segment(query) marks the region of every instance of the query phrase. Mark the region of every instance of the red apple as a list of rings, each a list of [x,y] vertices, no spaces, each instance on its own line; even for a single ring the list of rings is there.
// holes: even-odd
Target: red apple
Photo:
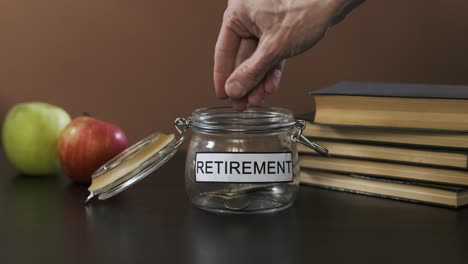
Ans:
[[[128,147],[128,142],[125,133],[118,127],[110,123],[101,121],[87,116],[82,116],[75,119],[64,128],[59,137],[58,142],[58,146],[59,158],[62,170],[71,180],[81,183],[90,183],[92,173],[105,163]]]

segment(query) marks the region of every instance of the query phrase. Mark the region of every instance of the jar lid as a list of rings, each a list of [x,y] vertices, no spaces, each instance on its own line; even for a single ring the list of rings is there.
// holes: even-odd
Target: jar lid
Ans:
[[[88,189],[90,193],[85,202],[86,205],[93,197],[98,197],[99,200],[104,200],[113,196],[123,191],[150,174],[159,168],[174,156],[181,142],[175,140],[174,134],[166,135],[160,132],[156,132],[147,137],[135,144],[131,146],[99,168],[92,176],[92,183]]]

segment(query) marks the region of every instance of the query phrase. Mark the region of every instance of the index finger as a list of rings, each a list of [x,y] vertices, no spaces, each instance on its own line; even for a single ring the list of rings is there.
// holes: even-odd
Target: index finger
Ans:
[[[236,34],[233,30],[226,26],[226,22],[223,22],[217,41],[215,48],[214,63],[214,77],[215,92],[217,97],[223,99],[228,98],[225,89],[225,85],[226,81],[234,70],[234,66],[237,52],[240,44],[240,36]]]

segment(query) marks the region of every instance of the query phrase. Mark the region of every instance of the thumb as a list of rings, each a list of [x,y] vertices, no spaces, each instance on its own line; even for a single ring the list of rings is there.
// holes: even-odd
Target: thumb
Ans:
[[[262,81],[265,76],[281,59],[279,55],[280,53],[275,44],[269,45],[264,42],[260,42],[257,48],[252,55],[252,56],[247,59],[235,69],[226,82],[226,86],[225,91],[230,98],[238,99],[244,97]]]

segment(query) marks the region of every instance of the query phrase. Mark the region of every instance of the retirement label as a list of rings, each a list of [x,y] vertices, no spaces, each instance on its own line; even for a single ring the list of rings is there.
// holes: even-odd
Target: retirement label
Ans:
[[[271,153],[213,153],[196,153],[195,166],[195,176],[196,182],[219,182],[242,183],[287,182],[293,181],[293,169],[292,156],[291,152]]]

